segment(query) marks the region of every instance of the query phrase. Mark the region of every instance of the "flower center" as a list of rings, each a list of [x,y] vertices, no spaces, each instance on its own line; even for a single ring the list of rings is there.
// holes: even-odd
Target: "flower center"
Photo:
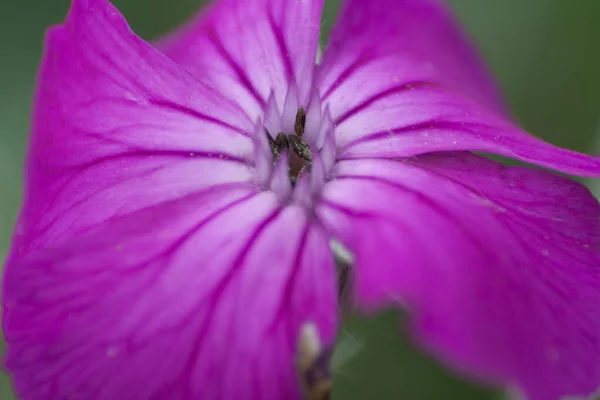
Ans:
[[[273,157],[273,164],[276,164],[282,154],[286,153],[288,156],[289,176],[290,182],[294,187],[299,176],[306,172],[310,172],[310,168],[312,163],[312,151],[309,145],[303,138],[304,131],[306,123],[306,113],[303,107],[299,107],[296,115],[294,125],[294,134],[287,135],[283,132],[279,132],[275,138],[265,129]]]
[[[283,102],[278,103],[274,96],[270,96],[265,107],[263,117],[258,126],[254,138],[256,175],[258,183],[278,196],[282,204],[294,203],[310,209],[329,177],[336,155],[334,127],[328,108],[322,109],[321,99],[316,89],[309,99],[299,99],[294,84],[288,90]]]

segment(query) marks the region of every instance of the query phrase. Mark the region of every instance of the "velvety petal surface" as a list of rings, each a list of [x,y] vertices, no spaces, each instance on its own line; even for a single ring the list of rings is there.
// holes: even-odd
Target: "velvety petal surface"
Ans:
[[[324,231],[312,223],[303,209],[292,207],[280,209],[275,195],[247,186],[227,189],[208,190],[137,212],[102,225],[67,243],[36,252],[8,265],[4,284],[4,333],[9,345],[5,362],[13,377],[17,393],[25,400],[66,399],[186,399],[227,400],[300,399],[300,393],[295,366],[296,345],[302,326],[309,322],[316,326],[324,343],[331,344],[336,334],[336,289],[333,262]]]
[[[586,188],[579,184],[543,171],[521,167],[508,167],[468,153],[447,153],[416,157],[407,161],[379,160],[347,160],[335,166],[336,179],[325,187],[322,202],[317,212],[322,222],[356,255],[355,296],[360,307],[371,309],[400,303],[410,310],[416,339],[452,366],[482,380],[517,387],[532,400],[555,400],[564,395],[589,395],[600,384],[600,329],[600,273],[598,247],[600,243],[599,205]]]
[[[81,399],[296,399],[301,395],[295,368],[296,343],[304,323],[314,324],[326,345],[335,337],[337,300],[334,267],[325,232],[312,224],[304,210],[296,207],[281,208],[275,195],[256,186],[251,135],[255,126],[243,111],[133,34],[118,11],[105,0],[75,0],[65,24],[50,30],[40,72],[27,174],[26,197],[3,280],[3,330],[7,343],[6,365],[20,398],[27,400]]]
[[[76,0],[64,24],[48,31],[44,57],[40,68],[27,166],[25,203],[15,231],[13,252],[19,254],[76,236],[90,227],[112,218],[214,186],[250,182],[254,179],[252,166],[253,146],[250,136],[255,129],[252,122],[242,110],[210,88],[196,81],[192,76],[131,32],[124,19],[111,4],[103,0]]]
[[[448,10],[438,0],[379,0],[373,1],[347,0],[334,31],[319,71],[318,80],[324,106],[329,107],[336,127],[336,142],[339,152],[338,159],[350,159],[375,157],[394,158],[407,157],[430,152],[471,150],[497,154],[573,174],[588,176],[600,176],[600,160],[550,145],[528,134],[504,118],[501,104],[493,84],[464,36],[459,30]]]
[[[323,0],[218,0],[180,30],[156,44],[168,56],[228,97],[240,103],[252,117],[257,118],[264,107],[272,91],[281,111],[289,85],[297,84],[299,103],[306,104],[313,82],[313,73],[317,51]]]
[[[362,102],[371,94],[417,79],[425,79],[438,82],[468,94],[476,101],[500,112],[505,112],[495,84],[477,54],[468,37],[463,33],[454,17],[442,0],[345,0],[325,52],[319,78],[323,95],[331,98],[333,110]],[[349,96],[345,86],[353,86],[354,94]]]

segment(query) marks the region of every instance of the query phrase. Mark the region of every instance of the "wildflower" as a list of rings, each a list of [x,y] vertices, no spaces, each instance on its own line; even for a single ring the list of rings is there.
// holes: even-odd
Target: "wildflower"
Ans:
[[[6,363],[21,399],[274,399],[325,398],[330,387],[327,365],[338,327],[338,280],[349,279],[351,305],[365,312],[402,304],[411,312],[414,338],[445,363],[474,378],[519,389],[528,399],[541,400],[592,393],[600,381],[599,205],[582,185],[542,170],[505,166],[470,152],[494,153],[574,175],[599,177],[600,160],[552,146],[529,135],[510,122],[483,67],[443,5],[433,0],[347,0],[319,66],[315,66],[322,0],[222,0],[154,47],[133,34],[118,11],[107,0],[74,0],[65,23],[48,31],[38,82],[26,176],[25,198],[6,265],[3,298],[3,324],[8,347]]]

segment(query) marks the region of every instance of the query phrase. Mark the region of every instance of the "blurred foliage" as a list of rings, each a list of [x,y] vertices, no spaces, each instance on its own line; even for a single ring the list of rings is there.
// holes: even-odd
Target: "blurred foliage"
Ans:
[[[583,151],[593,151],[594,134],[600,134],[600,47],[600,0],[565,0],[450,0],[459,16],[476,41],[503,89],[516,118],[531,132],[561,146]],[[0,69],[0,255],[6,251],[21,195],[21,177],[35,72],[41,52],[43,33],[47,26],[60,22],[68,7],[68,0],[3,0],[0,6],[0,48],[3,52]],[[357,343],[359,352],[337,370],[335,399],[361,399],[369,397],[379,399],[488,399],[498,397],[489,391],[460,381],[402,338],[402,326],[393,314],[387,313],[375,319],[353,319],[343,330],[343,337]],[[116,4],[126,16],[134,30],[144,38],[150,39],[168,31],[190,15],[199,5],[200,0],[114,0]],[[323,18],[324,26],[329,28],[336,17],[337,1],[329,1]],[[8,380],[2,376],[0,382],[0,399],[11,399]]]

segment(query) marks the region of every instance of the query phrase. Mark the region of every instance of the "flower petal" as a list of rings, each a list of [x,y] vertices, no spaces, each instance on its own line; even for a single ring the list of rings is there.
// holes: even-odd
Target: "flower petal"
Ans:
[[[328,229],[353,252],[356,258],[355,295],[360,306],[372,308],[400,302],[413,312],[416,338],[446,362],[474,377],[494,383],[518,387],[531,400],[558,399],[565,395],[589,395],[600,384],[600,321],[600,276],[598,247],[600,243],[600,206],[584,186],[544,171],[520,167],[507,167],[469,153],[425,155],[406,162],[387,160],[343,161],[336,166],[337,178],[326,187],[318,215]]]
[[[505,156],[572,174],[586,176],[600,176],[600,159],[558,148],[533,137],[507,121],[493,83],[453,20],[448,10],[437,0],[379,0],[368,2],[360,0],[347,0],[326,52],[318,77],[324,106],[328,106],[336,125],[336,141],[339,159],[371,157],[400,158],[431,152],[468,150],[486,152]]]
[[[46,51],[40,68],[27,170],[25,203],[16,231],[13,252],[21,254],[76,235],[105,220],[216,185],[248,182],[254,179],[254,172],[250,165],[253,149],[251,137],[254,125],[241,109],[195,79],[131,32],[123,18],[114,7],[104,0],[76,0],[63,26],[51,28],[46,39]]]
[[[17,392],[23,400],[78,398],[103,400],[126,399],[214,399],[225,400],[300,399],[294,359],[298,337],[305,323],[315,324],[325,345],[333,343],[337,321],[335,272],[327,238],[321,228],[310,221],[304,210],[298,207],[279,208],[275,195],[253,189],[237,188],[196,194],[114,220],[62,245],[33,253],[8,265],[3,287],[3,328],[8,344],[6,364],[12,374]]]
[[[333,114],[338,115],[377,93],[388,91],[401,84],[416,80],[434,81],[466,94],[477,101],[504,114],[504,107],[495,85],[468,39],[461,30],[451,13],[441,0],[346,0],[325,52],[319,77],[324,97],[331,101]]]
[[[600,159],[554,146],[535,137],[457,93],[427,82],[412,82],[395,87],[388,92],[376,95],[333,121],[336,125],[336,143],[339,147],[338,159],[379,158],[402,158],[431,152],[468,150],[496,154],[575,175],[600,177]]]
[[[179,31],[156,44],[163,52],[203,80],[237,102],[254,118],[258,118],[272,90],[281,111],[288,87],[296,82],[300,104],[307,104],[313,81],[313,72],[316,58],[323,0],[218,0],[215,4],[191,21]]]

